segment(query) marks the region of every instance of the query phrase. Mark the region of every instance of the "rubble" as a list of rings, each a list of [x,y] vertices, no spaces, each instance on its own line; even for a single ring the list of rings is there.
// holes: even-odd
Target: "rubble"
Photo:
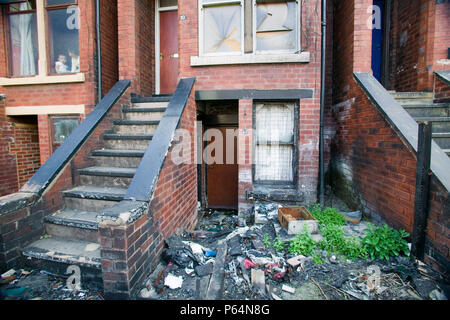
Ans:
[[[183,266],[170,272],[184,280],[180,288],[172,291],[160,287],[158,299],[204,299],[245,300],[383,300],[395,299],[400,300],[441,299],[446,297],[439,282],[430,278],[441,279],[424,264],[419,265],[406,257],[398,257],[387,260],[367,259],[350,260],[337,254],[330,254],[325,250],[316,250],[314,257],[289,253],[289,243],[296,235],[288,235],[288,230],[282,227],[278,220],[278,213],[279,204],[265,203],[255,203],[255,208],[261,216],[267,219],[265,223],[239,227],[238,219],[229,219],[228,212],[222,213],[216,210],[201,220],[196,230],[168,240],[166,251],[173,254],[166,254],[165,263],[178,264],[177,260],[183,261]],[[350,236],[359,237],[367,227],[367,221],[362,220],[356,224],[349,222],[341,228]],[[312,235],[316,242],[324,237],[320,233]],[[378,279],[373,278],[373,269],[380,270]],[[232,225],[225,226],[227,221],[236,221]],[[425,271],[432,274],[424,275]],[[212,217],[212,222],[207,220]]]

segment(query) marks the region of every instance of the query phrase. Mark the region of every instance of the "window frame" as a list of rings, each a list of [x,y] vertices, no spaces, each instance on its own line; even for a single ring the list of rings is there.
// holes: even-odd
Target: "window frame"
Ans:
[[[256,180],[256,161],[252,161],[252,180],[255,187],[262,186],[266,186],[285,189],[295,189],[298,181],[298,151],[299,129],[299,109],[300,103],[296,100],[272,100],[253,100],[252,113],[252,130],[254,134],[252,136],[252,159],[255,159],[257,143],[256,112],[256,106],[260,104],[293,104],[294,108],[294,126],[293,139],[292,143],[285,143],[279,145],[293,145],[292,168],[293,177],[292,181],[268,180]]]
[[[13,76],[11,68],[10,38],[9,15],[9,7],[7,4],[1,5],[1,14],[5,17],[3,25],[5,30],[5,45],[8,57],[6,57],[7,64],[6,75],[0,78],[0,86],[7,86],[28,85],[43,84],[74,83],[84,82],[85,78],[84,71],[80,71],[75,73],[68,73],[60,74],[50,73],[51,63],[49,59],[50,52],[48,47],[49,41],[48,37],[49,33],[48,30],[47,5],[47,0],[35,0],[36,8],[33,12],[36,14],[37,24],[38,51],[39,59],[37,67],[38,72],[34,75],[20,76]],[[79,0],[75,0],[73,3],[60,5],[52,5],[48,6],[51,9],[63,8],[71,6],[77,6],[80,11]],[[29,13],[23,11],[11,14]],[[80,37],[78,37],[78,44],[80,49]],[[25,1],[16,1],[13,3],[19,3]],[[43,44],[41,39],[44,39]]]
[[[50,129],[50,145],[52,149],[53,154],[56,150],[58,148],[62,145],[64,141],[60,143],[55,141],[55,133],[56,133],[54,120],[57,119],[76,119],[78,123],[78,125],[80,124],[82,119],[80,114],[53,114],[48,116],[48,120]],[[68,137],[64,138],[67,139]]]
[[[38,29],[37,14],[38,16],[37,9],[37,0],[35,4],[36,9],[23,11],[14,12],[10,12],[10,4],[25,2],[26,1],[16,1],[18,2],[9,3],[5,4],[2,9],[1,12],[5,18],[3,24],[4,28],[5,40],[4,38],[5,43],[6,55],[7,55],[6,59],[7,65],[6,64],[7,73],[7,77],[17,79],[34,77],[38,76],[40,71],[39,64],[40,54],[38,45],[38,63],[36,67],[38,72],[34,75],[23,75],[25,76],[17,75],[13,75],[13,71],[11,39],[11,35],[10,16],[13,15],[25,14],[34,13],[36,16],[36,30]],[[36,35],[39,44],[39,35],[38,30]]]
[[[198,11],[199,21],[198,19],[199,27],[199,56],[239,56],[244,54],[244,1],[246,0],[221,0],[205,4],[203,0],[198,0]],[[241,16],[241,34],[240,36],[241,48],[240,52],[228,52],[206,53],[204,51],[204,40],[205,42],[204,33],[204,8],[219,7],[219,6],[234,5],[240,4]]]
[[[285,1],[275,0],[271,1],[269,0],[263,1],[267,3],[288,2],[295,2],[296,10],[296,18],[297,26],[295,31],[296,35],[296,48],[292,50],[287,50],[283,49],[279,50],[257,50],[256,46],[257,42],[256,35],[256,17],[257,11],[256,9],[258,0],[221,0],[209,3],[203,3],[204,0],[198,0],[198,29],[199,33],[198,37],[199,43],[199,57],[228,56],[261,55],[293,54],[301,54],[301,4],[299,0]],[[204,34],[204,16],[203,12],[205,7],[210,7],[227,5],[230,4],[240,4],[241,8],[241,52],[231,52],[209,53],[204,52],[204,43],[205,39]],[[251,13],[251,43],[252,49],[248,51],[246,47],[247,46],[245,34],[246,28],[246,22],[245,18],[247,14],[246,9],[246,2],[250,1]]]
[[[67,8],[71,6],[77,6],[79,11],[78,0],[75,0],[71,3],[62,4],[48,5],[48,0],[44,0],[45,29],[46,51],[47,70],[46,75],[51,77],[65,75],[73,75],[78,73],[76,72],[67,72],[62,74],[56,72],[52,73],[52,66],[53,64],[51,58],[50,46],[51,42],[51,29],[49,15],[49,11],[54,11],[63,9]],[[80,47],[80,38],[78,34],[78,47]]]
[[[296,48],[293,50],[283,50],[285,49],[277,50],[257,50],[257,41],[256,32],[257,12],[256,8],[259,0],[251,0],[252,2],[252,36],[253,43],[252,54],[258,55],[271,54],[296,54],[300,53],[301,43],[301,12],[300,8],[301,6],[299,0],[285,1],[265,1],[262,3],[268,3],[268,4],[280,2],[295,2],[296,9],[296,13],[295,17],[297,24],[295,31],[296,43]]]

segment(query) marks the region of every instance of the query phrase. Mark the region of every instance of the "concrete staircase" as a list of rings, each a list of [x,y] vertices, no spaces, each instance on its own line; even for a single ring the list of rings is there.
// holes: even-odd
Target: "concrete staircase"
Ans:
[[[423,92],[391,92],[392,95],[403,107],[416,121],[429,121],[433,123],[433,139],[450,158],[450,103],[433,103],[433,93]]]
[[[91,155],[95,165],[77,171],[81,181],[79,185],[63,192],[65,204],[63,209],[50,215],[45,218],[45,228],[48,235],[24,248],[23,255],[40,260],[56,262],[101,270],[101,262],[97,216],[104,208],[109,207],[122,200],[158,125],[163,116],[171,96],[145,98],[146,103],[134,103],[132,107],[122,108],[122,119],[115,121],[112,129],[104,133],[104,149],[98,150],[92,150]]]

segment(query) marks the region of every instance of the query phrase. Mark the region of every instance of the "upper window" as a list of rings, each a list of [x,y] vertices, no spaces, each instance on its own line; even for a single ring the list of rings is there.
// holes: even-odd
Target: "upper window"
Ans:
[[[55,73],[59,74],[64,73],[75,73],[80,71],[80,66],[78,32],[79,27],[78,16],[78,7],[74,5],[77,1],[63,0],[47,0],[46,9],[47,10],[48,24],[49,54],[51,62],[51,73]]]
[[[200,49],[201,55],[234,55],[258,53],[297,53],[300,47],[299,32],[300,11],[297,1],[288,0],[200,0],[200,7],[199,22],[200,28]]]
[[[10,4],[7,6],[7,10],[9,26],[9,32],[10,72],[12,76],[35,76],[38,72],[38,54],[37,31],[36,8],[35,1],[29,1],[27,2],[23,2]]]
[[[255,160],[254,179],[256,183],[294,185],[294,159],[296,143],[295,132],[295,103],[277,103],[257,103],[255,106]]]
[[[10,75],[14,77],[23,76],[33,76],[37,75],[44,76],[51,74],[80,73],[79,42],[79,11],[76,0],[26,0],[13,3],[6,6],[9,37],[9,57]],[[37,25],[45,27],[38,30]]]

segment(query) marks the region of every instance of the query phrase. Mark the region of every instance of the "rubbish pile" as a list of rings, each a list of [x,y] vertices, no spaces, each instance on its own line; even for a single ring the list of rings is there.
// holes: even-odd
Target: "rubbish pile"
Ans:
[[[91,283],[87,288],[72,289],[67,286],[67,278],[70,276],[62,276],[51,273],[45,270],[27,270],[23,269],[17,270],[11,269],[0,276],[0,300],[104,300],[101,291],[103,290],[95,283]]]
[[[259,223],[252,226],[242,226],[236,217],[216,210],[202,218],[196,231],[174,236],[167,240],[161,262],[145,284],[139,295],[139,299],[178,299],[191,300],[211,299],[210,291],[217,283],[216,271],[220,271],[224,277],[220,278],[220,294],[213,298],[227,300],[374,300],[378,299],[395,300],[447,299],[445,293],[448,289],[441,276],[421,262],[413,262],[407,257],[398,257],[387,260],[373,259],[347,260],[323,250],[319,250],[320,257],[307,256],[289,253],[288,244],[295,236],[280,224],[278,214],[279,204],[266,202],[255,204],[255,212],[259,215],[257,219]],[[360,219],[357,212],[349,215],[348,223],[343,228],[352,236],[362,235],[368,224]],[[226,253],[222,259],[220,252],[225,245]],[[322,238],[319,232],[312,237]]]

